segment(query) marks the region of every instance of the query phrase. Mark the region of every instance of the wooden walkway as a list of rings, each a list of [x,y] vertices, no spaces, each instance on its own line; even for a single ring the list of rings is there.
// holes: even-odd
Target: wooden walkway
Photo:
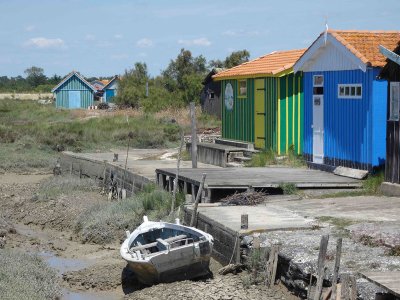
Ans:
[[[203,172],[207,174],[205,185],[206,185],[205,194],[206,200],[211,201],[216,198],[214,194],[219,191],[224,190],[245,190],[249,188],[263,189],[264,188],[277,188],[285,183],[292,183],[298,188],[354,188],[361,187],[361,182],[358,180],[335,175],[331,173],[308,169],[279,167],[268,167],[264,168],[230,168],[208,169],[204,168],[200,169],[180,169],[179,182],[185,193],[192,193],[190,191],[199,187]],[[167,189],[170,189],[173,181],[176,175],[176,168],[156,169],[157,179],[157,183]]]
[[[369,281],[374,283],[386,290],[392,294],[397,297],[400,297],[400,271],[393,271],[391,272],[360,272],[359,274],[363,277]]]

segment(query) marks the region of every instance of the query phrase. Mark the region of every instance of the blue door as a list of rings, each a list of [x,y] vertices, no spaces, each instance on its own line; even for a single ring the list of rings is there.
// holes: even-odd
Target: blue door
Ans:
[[[81,108],[81,98],[80,91],[69,91],[69,108]]]
[[[114,90],[112,89],[107,89],[106,92],[106,102],[112,102],[113,100],[113,98],[115,94],[114,95]]]

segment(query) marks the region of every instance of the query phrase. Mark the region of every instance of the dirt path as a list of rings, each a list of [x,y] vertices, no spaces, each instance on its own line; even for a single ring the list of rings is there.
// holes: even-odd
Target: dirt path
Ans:
[[[63,287],[63,299],[69,300],[112,299],[255,299],[288,299],[292,298],[285,289],[278,288],[270,290],[246,284],[242,277],[233,275],[221,276],[217,275],[212,279],[201,281],[187,281],[156,285],[151,287],[143,287],[136,280],[130,271],[125,269],[126,263],[120,258],[119,251],[120,241],[103,246],[95,244],[82,244],[73,231],[73,225],[78,215],[86,209],[108,200],[97,191],[79,193],[72,191],[47,201],[38,201],[37,196],[43,180],[50,180],[49,175],[30,175],[4,174],[0,177],[0,199],[1,203],[0,220],[6,221],[13,229],[6,229],[5,247],[9,249],[16,249],[39,254],[49,265],[57,270]],[[214,273],[221,267],[217,262],[212,261],[211,268]]]

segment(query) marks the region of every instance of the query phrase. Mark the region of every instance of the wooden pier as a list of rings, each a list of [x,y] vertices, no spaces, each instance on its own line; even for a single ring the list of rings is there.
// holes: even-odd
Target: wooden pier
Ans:
[[[299,188],[357,188],[362,186],[361,181],[320,171],[308,169],[280,167],[267,167],[263,168],[223,168],[207,169],[209,168],[195,169],[189,168],[181,169],[179,175],[179,185],[180,189],[194,197],[200,185],[201,178],[203,173],[207,174],[203,198],[205,202],[212,202],[216,200],[220,197],[236,191],[240,192],[250,189],[259,189],[278,188],[283,184],[292,184]],[[171,190],[176,174],[176,168],[161,168],[155,170],[157,183],[166,189]]]
[[[360,272],[359,274],[366,279],[371,282],[376,284],[396,297],[400,298],[400,271],[390,271],[388,272]]]

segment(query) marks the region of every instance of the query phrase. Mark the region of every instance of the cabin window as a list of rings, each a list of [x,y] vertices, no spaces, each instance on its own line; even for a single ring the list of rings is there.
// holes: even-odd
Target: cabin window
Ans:
[[[390,120],[397,121],[399,120],[399,112],[400,106],[399,108],[400,96],[400,82],[391,82],[390,85]]]
[[[338,98],[355,99],[361,99],[362,97],[362,84],[338,84]]]
[[[316,87],[323,87],[324,83],[324,76],[322,75],[314,75],[313,78],[313,86]]]
[[[238,96],[243,98],[247,96],[247,80],[240,80],[238,83]]]
[[[209,92],[209,100],[213,100],[215,97],[215,93],[213,92]]]

